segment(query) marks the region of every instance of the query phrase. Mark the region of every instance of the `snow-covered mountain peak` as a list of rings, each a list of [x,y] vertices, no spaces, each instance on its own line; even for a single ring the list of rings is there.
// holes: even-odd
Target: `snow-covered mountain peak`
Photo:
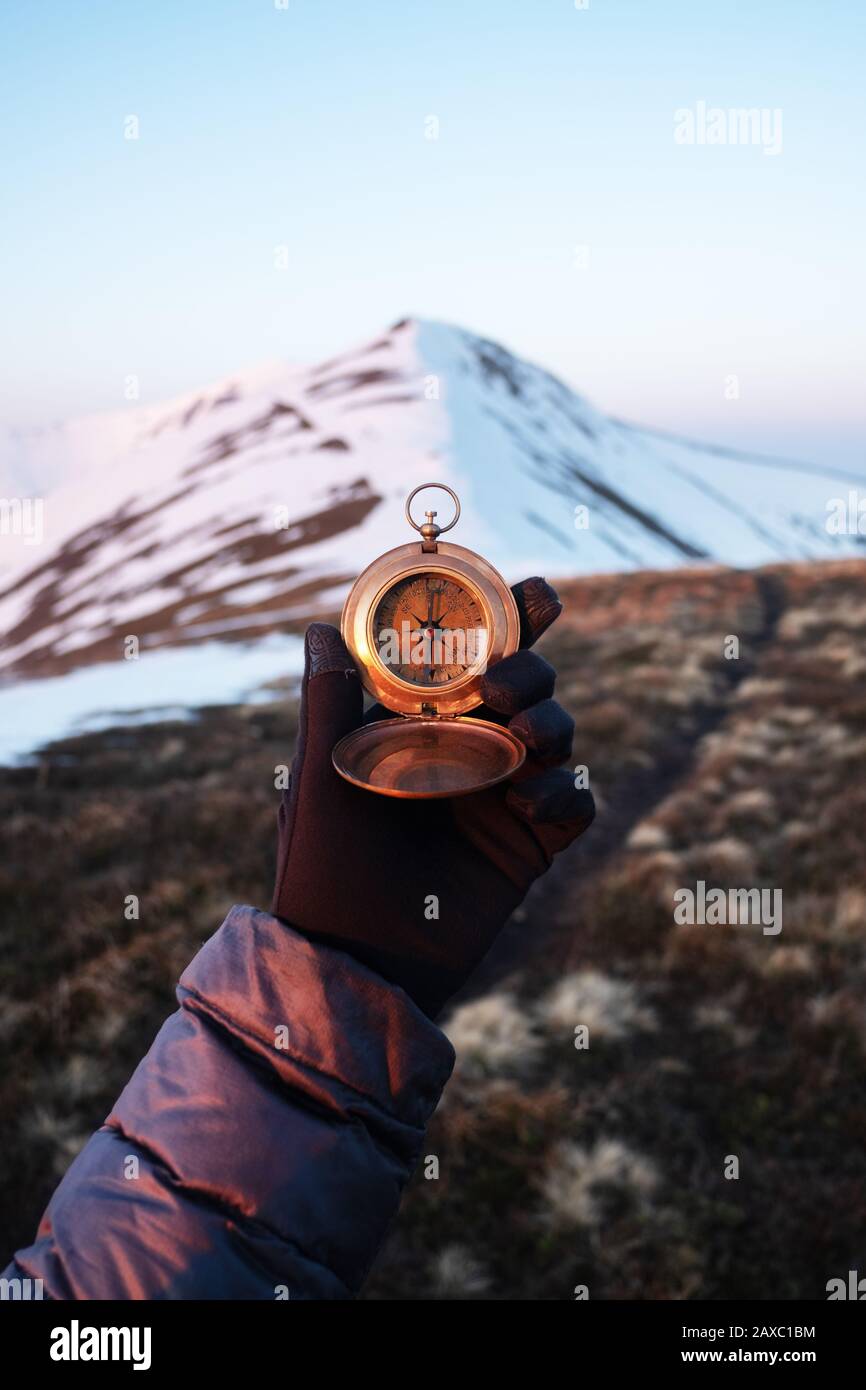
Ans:
[[[3,536],[5,569],[0,565],[0,672],[15,678],[58,674],[99,661],[118,660],[125,635],[137,635],[143,650],[221,639],[245,639],[305,624],[315,613],[335,609],[352,579],[375,555],[409,538],[402,507],[409,490],[428,479],[449,483],[460,495],[464,513],[452,539],[483,552],[512,580],[531,570],[557,574],[714,561],[742,564],[854,552],[859,538],[829,536],[824,526],[826,500],[852,483],[828,468],[788,465],[663,438],[609,419],[555,377],[491,341],[445,323],[408,319],[355,348],[308,368],[271,363],[166,404],[72,422],[38,444],[17,438],[13,471],[46,481],[41,542]]]

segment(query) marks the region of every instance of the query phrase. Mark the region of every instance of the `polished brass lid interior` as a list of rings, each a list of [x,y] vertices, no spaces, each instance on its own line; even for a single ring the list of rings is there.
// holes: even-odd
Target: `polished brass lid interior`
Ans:
[[[520,740],[507,729],[484,720],[469,718],[441,719],[397,718],[370,723],[345,736],[334,748],[332,758],[336,770],[347,780],[368,790],[395,797],[427,799],[464,795],[492,786],[512,775],[524,762],[526,750]]]

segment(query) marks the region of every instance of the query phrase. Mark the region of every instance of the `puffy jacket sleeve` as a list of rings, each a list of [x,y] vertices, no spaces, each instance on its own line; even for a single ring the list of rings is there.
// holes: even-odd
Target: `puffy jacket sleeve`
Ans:
[[[357,1293],[399,1202],[402,1189],[419,1156],[425,1127],[454,1062],[452,1046],[404,993],[340,952],[308,941],[276,918],[248,907],[236,907],[182,975],[178,988],[179,1010],[167,1020],[103,1125],[73,1162],[47,1208],[34,1244],[20,1251],[5,1276],[43,1278],[45,1296],[61,1299],[340,1299]]]

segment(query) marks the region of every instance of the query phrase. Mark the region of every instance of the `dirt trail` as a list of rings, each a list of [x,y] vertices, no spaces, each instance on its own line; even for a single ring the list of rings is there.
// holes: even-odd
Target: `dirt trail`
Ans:
[[[495,946],[464,991],[457,998],[457,1002],[481,996],[523,966],[528,957],[544,951],[546,943],[560,932],[563,902],[579,880],[582,892],[592,895],[594,880],[623,848],[632,830],[687,779],[698,757],[702,740],[726,721],[736,689],[758,671],[762,654],[773,641],[789,598],[783,577],[767,572],[749,572],[759,606],[759,621],[750,634],[740,659],[724,662],[718,671],[725,683],[719,697],[692,709],[689,730],[680,729],[665,743],[653,768],[637,769],[614,785],[588,834],[568,851],[558,857],[550,871],[534,887],[523,906],[503,930]]]

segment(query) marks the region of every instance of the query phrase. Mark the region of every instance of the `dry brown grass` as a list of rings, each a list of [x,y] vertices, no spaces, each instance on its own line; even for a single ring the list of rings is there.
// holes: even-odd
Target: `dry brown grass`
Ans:
[[[441,1160],[438,1180],[417,1173],[366,1290],[367,1298],[568,1298],[584,1282],[593,1298],[822,1298],[827,1279],[857,1266],[866,1243],[866,970],[866,864],[864,860],[866,716],[866,564],[780,567],[758,574],[701,571],[606,577],[562,585],[568,608],[543,645],[560,670],[559,696],[576,718],[575,762],[586,763],[602,811],[590,834],[540,883],[462,999],[463,1061],[430,1128],[423,1151]],[[114,731],[56,745],[37,769],[0,773],[0,1020],[5,1068],[0,1094],[4,1122],[0,1222],[8,1247],[28,1238],[59,1172],[84,1136],[98,1124],[173,1002],[176,975],[234,900],[267,904],[272,880],[276,800],[272,768],[291,757],[285,708],[210,711],[199,722]],[[699,878],[719,887],[779,886],[784,894],[784,931],[776,938],[747,927],[677,926],[672,917],[672,891]],[[141,890],[141,918],[125,921],[123,898]],[[742,640],[740,661],[725,661],[723,641],[732,632]],[[574,1048],[574,1025],[590,1024],[590,1048]],[[741,1177],[726,1181],[723,1163],[731,1153],[740,1157]]]

